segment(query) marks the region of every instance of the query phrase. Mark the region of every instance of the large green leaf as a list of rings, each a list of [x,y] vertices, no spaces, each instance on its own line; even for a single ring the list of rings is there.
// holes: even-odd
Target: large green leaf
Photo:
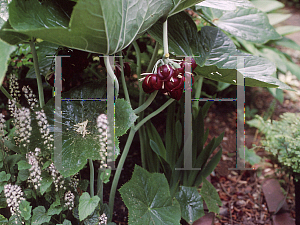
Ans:
[[[138,117],[138,116],[135,115],[131,106],[128,102],[123,99],[117,99],[115,105],[115,112],[116,110],[115,117],[116,121],[115,128],[115,135],[117,136],[121,136],[125,134],[130,127],[131,127]]]
[[[288,38],[284,37],[282,39],[274,41],[271,41],[270,44],[273,43],[277,45],[283,46],[285,47],[292,48],[292,49],[300,51],[300,45],[299,45],[294,41]]]
[[[107,101],[89,101],[78,100],[74,101],[62,101],[61,105],[62,119],[62,130],[55,128],[57,132],[62,132],[62,166],[64,169],[60,171],[63,176],[67,177],[76,173],[86,164],[87,159],[100,160],[102,155],[98,153],[101,148],[98,129],[96,125],[97,117],[101,114],[106,114],[106,109]],[[100,83],[87,83],[68,92],[62,94],[62,98],[67,99],[88,99],[93,98],[106,99],[106,82]],[[116,126],[115,128],[117,136],[126,132],[132,124],[136,118],[134,114],[130,112],[123,100],[117,100],[116,103]],[[50,122],[52,132],[54,132],[54,97],[45,105],[45,111]],[[76,131],[77,127],[74,126],[87,121],[85,135]],[[115,136],[115,141],[116,149],[118,149],[118,142]],[[121,116],[117,116],[117,115],[124,114]]]
[[[268,12],[276,10],[284,7],[284,4],[281,2],[274,0],[252,0],[251,3],[255,5],[255,7],[264,12]]]
[[[270,24],[267,15],[259,10],[255,8],[238,8],[234,11],[228,11],[217,9],[210,8],[206,7],[201,7],[201,10],[205,17],[207,18],[218,27],[228,32],[233,35],[252,42],[257,43],[264,43],[270,40],[275,40],[281,37],[276,31]]]
[[[5,76],[7,69],[7,62],[9,58],[11,53],[16,49],[16,46],[12,46],[6,43],[1,40],[0,41],[0,50],[1,54],[0,55],[0,86],[1,86]]]
[[[203,200],[202,199],[196,188],[197,187],[189,187],[181,186],[181,188],[179,192],[177,192],[175,196],[180,205],[181,209],[181,217],[185,220],[190,224],[191,224],[196,220],[203,216],[204,216]]]
[[[237,7],[249,8],[253,7],[253,3],[247,0],[206,0],[196,5],[196,9],[198,9],[202,7],[207,7],[224,10],[236,10]]]
[[[9,44],[14,45],[15,45],[24,41],[28,40],[30,37],[24,34],[13,31],[11,26],[9,22],[10,21],[6,21],[1,28],[0,33],[0,39],[1,39]],[[1,21],[1,17],[0,19]]]
[[[228,37],[218,28],[208,26],[206,27],[202,27],[201,31],[197,32],[197,28],[194,22],[186,13],[182,12],[168,19],[168,32],[170,52],[176,55],[194,56],[195,59],[198,65],[206,67],[196,67],[196,73],[213,80],[220,81],[225,83],[236,84],[236,74],[237,62],[235,54],[248,56],[237,51],[235,46],[229,37]],[[276,72],[276,66],[266,59],[255,56],[245,58],[244,68],[237,70],[245,77],[245,86],[278,87],[284,89],[290,90],[291,88],[270,75]],[[162,44],[162,23],[158,22],[148,31],[152,37]]]
[[[32,222],[31,224],[34,225],[39,225],[45,223],[49,223],[49,222],[51,218],[52,217],[47,215],[47,214],[44,206],[39,206],[33,209]]]
[[[122,186],[119,190],[121,194],[122,198],[124,202],[128,208],[129,212],[129,224],[136,225],[141,225],[139,224],[148,225],[179,225],[181,216],[180,215],[180,207],[176,199],[171,198],[169,190],[169,186],[167,180],[163,174],[155,173],[151,174],[144,169],[136,165],[132,176],[131,180]]]
[[[201,189],[200,193],[202,196],[202,197],[206,203],[209,210],[211,212],[219,213],[219,209],[218,205],[221,206],[222,204],[222,202],[219,197],[218,193],[214,187],[210,182],[205,179],[203,179],[203,185]]]
[[[173,7],[169,14],[169,16],[171,16],[188,8],[195,5],[196,4],[201,2],[204,0],[172,0],[173,2]]]
[[[32,206],[30,206],[30,203],[25,200],[22,200],[19,206],[19,210],[21,211],[21,215],[25,220],[29,220],[31,216],[31,212]]]
[[[97,196],[90,197],[89,193],[85,192],[80,196],[78,209],[79,211],[79,217],[80,221],[84,220],[85,218],[93,213],[97,206],[100,200],[101,199]]]
[[[299,32],[300,30],[300,26],[296,26],[289,25],[285,26],[281,26],[276,28],[276,30],[279,34],[283,35],[287,35],[292,33]]]
[[[135,38],[143,33],[157,21],[161,17],[167,14],[173,5],[171,0],[113,0],[109,1],[89,0],[78,0],[71,14],[64,11],[61,3],[54,1],[46,1],[41,4],[36,0],[30,0],[26,1],[20,0],[13,0],[9,7],[9,12],[10,22],[12,26],[16,31],[64,46],[94,52],[105,54],[112,54],[121,50],[128,46]]]

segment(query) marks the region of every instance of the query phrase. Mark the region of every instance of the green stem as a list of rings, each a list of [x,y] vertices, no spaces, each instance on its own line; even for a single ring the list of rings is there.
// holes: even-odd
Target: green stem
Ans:
[[[97,185],[97,194],[100,199],[101,203],[103,203],[103,182],[100,176],[101,176],[101,172],[103,172],[103,170],[99,168],[98,170]]]
[[[135,41],[131,43],[133,44],[136,54],[137,66],[136,72],[137,72],[138,79],[142,78],[141,77],[141,54],[140,49],[136,41]],[[139,86],[140,86],[141,89],[141,82]]]
[[[13,98],[6,90],[2,85],[0,88],[0,89],[2,92],[8,99],[13,100],[15,100]]]
[[[140,130],[138,134],[139,136],[140,141],[140,145],[141,159],[143,168],[145,168],[145,161],[146,163],[145,154],[145,144],[144,140],[145,134],[143,131],[144,130]],[[132,44],[134,48],[136,53],[137,67],[137,74],[139,81],[141,77],[141,56],[140,49],[135,40]],[[142,88],[142,82],[139,82],[139,105],[140,107],[143,103],[145,99],[145,94]],[[143,112],[142,112],[137,120],[138,123],[143,117]]]
[[[45,104],[44,100],[44,96],[42,83],[42,79],[40,73],[39,67],[37,54],[35,48],[34,38],[32,38],[30,42],[30,45],[32,53],[34,65],[34,67],[36,75],[38,88],[39,99],[40,107],[43,108]]]
[[[0,88],[0,89],[5,96],[12,101],[15,99],[6,91],[6,90],[2,85]],[[21,105],[17,102],[16,101],[16,106],[19,108],[21,108]]]
[[[146,136],[146,132],[145,128],[140,128],[138,134],[139,134],[140,144],[141,157],[142,165],[143,168],[146,168],[146,159],[145,150]],[[156,62],[159,48],[160,46],[158,42],[156,42],[155,46],[150,62],[146,71],[147,73],[152,72],[154,66]],[[138,108],[134,110],[137,112],[135,113],[139,113],[139,110],[144,108],[140,108],[144,106],[141,105],[142,102],[145,102],[145,93],[141,90],[139,91],[141,92],[140,99],[140,104]],[[138,121],[139,123],[144,117],[144,111],[141,111],[139,116]],[[153,96],[154,99],[154,93],[152,93],[148,99],[150,101]]]
[[[163,24],[163,43],[164,53],[164,57],[169,58],[168,40],[168,29],[167,18],[166,20]]]
[[[121,77],[123,88],[126,101],[128,101],[130,104],[130,100],[127,87],[124,74],[124,65],[122,55],[122,50],[119,54],[120,58],[121,73]]]
[[[116,99],[118,97],[119,89],[119,84],[117,79],[111,66],[109,60],[109,56],[106,56],[105,58],[105,62],[104,60],[108,74],[111,78],[112,79],[114,80],[115,86],[115,95]]]
[[[115,197],[116,190],[117,186],[120,176],[124,163],[128,153],[133,139],[135,134],[135,130],[131,128],[130,131],[129,135],[127,140],[122,154],[116,171],[114,177],[111,188],[110,192],[109,201],[110,216],[109,221],[112,221],[113,210]]]
[[[152,72],[152,70],[156,62],[156,60],[158,53],[159,48],[159,44],[160,43],[156,42],[154,50],[149,64],[147,68],[147,72],[146,70],[147,73]]]
[[[169,99],[167,102],[158,109],[152,113],[150,114],[137,124],[134,128],[135,132],[136,131],[145,123],[153,117],[160,113],[162,111],[174,101],[176,99]]]
[[[196,85],[196,89],[197,87],[195,94],[195,99],[199,99],[201,95],[201,93],[203,82],[203,78],[201,75],[200,78],[197,80]],[[199,100],[198,102],[197,100],[193,102],[194,107],[197,109],[198,112],[199,106]]]
[[[137,114],[145,110],[152,102],[155,98],[158,92],[158,90],[157,90],[152,93],[151,94],[147,100],[140,106],[134,110],[134,113]]]
[[[92,198],[94,195],[94,168],[92,159],[87,159],[89,160],[90,176],[90,194]]]

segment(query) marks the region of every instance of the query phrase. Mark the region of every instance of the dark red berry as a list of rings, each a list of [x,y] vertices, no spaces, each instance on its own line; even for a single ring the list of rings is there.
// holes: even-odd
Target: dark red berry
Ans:
[[[173,90],[169,92],[169,96],[172,98],[173,98],[178,101],[179,101],[182,95],[183,91],[183,89],[176,89],[178,90]]]
[[[170,80],[165,82],[164,85],[165,83],[165,89],[168,91],[177,90],[175,89],[180,89],[184,88],[184,79],[185,79],[184,77],[180,78],[176,77],[172,77],[171,79],[170,77]]]
[[[142,85],[143,89],[146,93],[151,93],[156,90],[158,90],[162,88],[163,82],[158,78],[157,74],[150,74],[146,76],[144,80]]]
[[[191,67],[193,73],[194,69],[198,66],[197,65],[195,61],[194,58],[191,58],[191,65],[192,69]],[[184,60],[180,63],[181,67],[182,68],[179,68],[181,73],[184,73],[181,71],[184,71],[185,65],[185,60]]]
[[[159,78],[164,81],[169,80],[171,76],[172,76],[174,72],[173,68],[169,65],[165,64],[166,65],[163,65],[159,67],[158,66],[157,73]]]

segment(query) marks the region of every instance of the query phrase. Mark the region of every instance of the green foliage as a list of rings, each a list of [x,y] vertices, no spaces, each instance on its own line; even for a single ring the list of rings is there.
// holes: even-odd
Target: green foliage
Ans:
[[[236,85],[236,72],[237,64],[236,55],[238,54],[245,57],[245,67],[237,70],[245,76],[245,86],[278,87],[285,89],[290,89],[288,86],[271,76],[276,70],[274,64],[265,59],[254,56],[246,58],[247,54],[239,53],[231,39],[223,32],[219,29],[211,26],[202,27],[200,31],[198,31],[194,22],[186,13],[182,12],[168,19],[168,31],[170,51],[176,55],[187,55],[202,56],[200,57],[194,57],[197,64],[201,66],[196,68],[196,73],[210,79]],[[161,44],[163,43],[162,36],[162,23],[158,21],[148,32],[151,36]],[[266,36],[267,37],[262,36],[264,41],[268,41],[270,37]],[[273,39],[278,39],[278,36],[274,36]],[[240,31],[243,35],[247,36],[244,32]]]
[[[20,204],[19,208],[21,212],[21,216],[26,220],[29,220],[31,216],[31,212],[32,206],[30,206],[30,203],[25,200],[23,200]]]
[[[6,73],[7,67],[7,61],[9,60],[10,56],[10,54],[17,48],[14,46],[12,46],[6,43],[1,40],[0,41],[0,49],[1,53],[0,60],[0,69],[1,67],[0,74],[0,88],[1,86],[3,81]]]
[[[57,0],[40,1],[36,0],[14,0],[8,5],[1,0],[2,7],[0,13],[0,49],[2,53],[0,57],[0,86],[6,74],[19,72],[20,68],[24,66],[30,67],[27,78],[40,78],[35,73],[38,66],[41,74],[45,75],[52,65],[53,58],[45,56],[56,55],[59,46],[72,48],[99,54],[112,55],[128,47],[130,52],[131,43],[142,35],[147,33],[176,56],[181,55],[194,56],[198,65],[196,74],[221,83],[216,84],[218,91],[223,90],[231,84],[236,84],[236,71],[244,75],[246,86],[278,87],[284,89],[291,89],[275,78],[276,66],[281,71],[289,70],[300,76],[297,68],[286,55],[278,53],[276,49],[268,47],[262,43],[275,43],[296,48],[296,44],[287,39],[279,39],[281,34],[285,34],[298,29],[297,27],[285,27],[276,30],[272,27],[275,16],[264,14],[281,7],[276,0],[266,8],[258,2],[223,0],[121,0],[106,1],[68,0],[62,2]],[[150,123],[146,124],[143,140],[146,145],[144,154],[145,167],[152,172],[164,172],[164,174],[150,173],[140,167],[136,166],[131,180],[120,189],[123,200],[128,207],[130,224],[179,224],[181,217],[190,223],[204,215],[202,201],[205,200],[210,211],[217,212],[220,200],[216,191],[205,179],[213,170],[221,158],[222,149],[211,156],[223,139],[223,134],[212,140],[204,147],[208,134],[204,129],[204,120],[210,103],[206,103],[200,110],[193,108],[192,167],[202,170],[184,171],[175,169],[184,167],[183,114],[183,106],[176,111],[174,103],[168,110],[166,134],[162,139],[155,127]],[[56,178],[75,194],[73,216],[86,225],[98,224],[100,214],[104,213],[109,217],[108,224],[112,225],[110,208],[97,196],[87,193],[88,185],[94,185],[94,177],[90,176],[90,181],[81,179],[78,186],[73,184],[70,177],[83,169],[88,159],[101,161],[104,156],[100,154],[99,132],[96,126],[97,115],[106,113],[106,101],[63,101],[61,109],[62,129],[58,131],[54,124],[54,109],[55,101],[53,97],[44,108],[52,133],[56,130],[62,138],[61,164]],[[38,123],[32,111],[32,131],[29,147],[19,147],[13,138],[14,128],[3,132],[7,139],[3,143],[8,150],[0,154],[0,192],[5,184],[12,183],[24,186],[32,167],[28,162],[25,154],[31,149],[41,148],[42,153],[38,160],[42,171],[40,185],[37,190],[29,188],[24,190],[24,195],[28,201],[22,201],[20,206],[21,214],[20,220],[15,216],[9,217],[9,224],[17,223],[21,224],[22,217],[27,224],[71,224],[71,214],[67,213],[63,189],[56,188],[61,184],[49,173],[54,152],[45,151],[44,141],[38,129]],[[131,104],[123,99],[116,99],[115,104],[116,113],[115,130],[115,158],[120,154],[118,137],[125,135],[130,127],[134,128],[137,117],[134,113]],[[61,95],[65,99],[75,99],[106,98],[106,82],[94,82],[85,84]],[[214,26],[205,26],[199,31],[191,18],[183,10],[196,4],[200,3],[197,11]],[[141,60],[146,67],[152,57],[144,52],[141,57],[137,53],[132,55],[138,66]],[[111,170],[106,170],[100,173],[98,187],[109,181]],[[236,54],[246,56],[244,69],[237,69]],[[168,17],[168,47],[163,37],[163,24]],[[39,64],[32,67],[32,51],[37,52]],[[246,53],[238,52],[235,44],[240,46],[256,56],[250,57]],[[35,41],[36,48],[30,49],[28,43],[31,39]],[[38,201],[39,206],[33,208],[28,200]],[[202,182],[201,195],[195,190]],[[153,48],[146,46],[147,51],[156,54]],[[43,91],[42,83],[39,83],[39,92]],[[96,69],[92,71],[102,80]],[[3,200],[1,207],[8,206]],[[288,148],[297,148],[295,143]],[[140,100],[145,97],[140,92]],[[53,182],[57,191],[53,191]],[[7,221],[1,215],[0,220]],[[100,197],[101,190],[96,190]],[[229,10],[223,10],[225,5]]]
[[[201,189],[200,193],[205,201],[210,212],[212,212],[219,213],[219,209],[218,205],[221,206],[222,204],[222,202],[219,197],[218,193],[211,183],[209,182],[205,179],[203,179],[203,185]]]
[[[170,195],[168,182],[163,174],[155,173],[151,174],[144,169],[136,165],[131,179],[131,180],[122,186],[119,190],[120,193],[124,202],[128,208],[129,212],[129,223],[133,225],[148,224],[163,225],[167,224],[172,225],[179,225],[180,217],[180,208],[178,203],[176,199],[172,199]]]
[[[245,154],[244,151],[243,153],[244,149],[242,148],[239,149],[240,153],[239,156],[244,156],[244,158],[243,157],[241,158],[246,160],[245,161],[249,162],[252,165],[257,164],[261,161],[261,157],[257,155],[255,151],[252,149],[248,149],[246,146],[245,148]]]
[[[167,14],[172,5],[172,1],[151,0],[147,5],[145,1],[129,0],[118,0],[113,4],[106,1],[78,1],[74,7],[71,15],[64,12],[62,4],[55,1],[47,1],[42,4],[35,0],[25,1],[14,0],[10,5],[9,9],[11,26],[13,27],[12,31],[41,38],[41,39],[72,48],[105,54],[113,54],[123,49],[129,45],[135,37],[140,35],[157,21],[161,17]],[[144,18],[140,20],[135,20],[135,18]],[[118,11],[123,13],[113,13]]]
[[[45,223],[49,223],[49,222],[51,218],[51,216],[48,216],[46,212],[46,210],[44,206],[39,206],[33,209],[32,222],[31,224],[34,225],[39,225]]]
[[[266,121],[261,117],[257,115],[254,119],[247,122],[250,126],[258,128],[261,133],[265,135],[264,140],[260,141],[265,148],[265,149],[273,154],[277,158],[279,162],[286,171],[287,172],[293,174],[293,173],[298,174],[300,173],[300,131],[299,127],[300,123],[299,114],[291,113],[285,113],[280,116],[280,121],[272,121],[268,120]]]
[[[62,101],[62,130],[58,132],[62,132],[62,168],[60,168],[61,174],[66,177],[73,175],[79,171],[85,166],[87,159],[100,160],[103,158],[99,152],[101,148],[101,144],[97,135],[99,135],[97,127],[97,117],[101,114],[106,112],[106,101]],[[126,133],[126,132],[137,118],[128,102],[119,98],[115,103],[116,117],[115,134],[116,138]],[[84,99],[95,98],[102,99],[106,98],[106,83],[97,83],[87,83],[68,92],[62,94],[62,98],[67,99]],[[53,98],[46,103],[45,110],[50,124],[53,128],[54,122],[54,98]],[[83,123],[81,122],[88,121],[86,128],[87,132],[86,135],[80,134],[74,129],[76,124]],[[120,153],[116,150],[115,157]],[[117,142],[116,147],[118,148]]]
[[[204,216],[203,200],[196,187],[186,187],[182,186],[181,185],[179,193],[178,191],[175,196],[180,205],[181,211],[181,217],[185,220],[190,224],[191,224],[196,220],[203,216]]]
[[[83,220],[93,213],[96,208],[97,207],[100,200],[98,196],[94,196],[91,198],[89,194],[90,193],[85,192],[80,196],[78,209],[79,213],[79,218],[81,222]]]

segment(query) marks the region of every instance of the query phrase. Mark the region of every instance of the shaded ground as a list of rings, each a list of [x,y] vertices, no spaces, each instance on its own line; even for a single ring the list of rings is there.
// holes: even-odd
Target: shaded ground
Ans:
[[[272,224],[271,219],[271,215],[269,214],[263,192],[261,187],[266,178],[274,177],[278,179],[282,185],[282,187],[285,191],[290,185],[287,202],[291,211],[291,216],[295,218],[295,208],[293,194],[293,184],[284,173],[276,172],[278,165],[269,164],[268,153],[261,148],[257,149],[257,154],[265,158],[264,163],[260,165],[255,166],[256,171],[231,171],[227,169],[235,167],[236,141],[235,129],[236,123],[232,113],[224,113],[220,106],[212,106],[211,110],[208,114],[207,125],[210,129],[212,136],[220,134],[224,121],[226,125],[224,140],[221,145],[223,150],[222,158],[215,171],[215,176],[212,176],[211,181],[217,190],[222,201],[223,205],[220,210],[220,214],[216,219],[216,224]],[[246,88],[246,105],[256,107],[260,114],[267,111],[271,103],[274,98],[270,93],[263,89],[257,88]],[[300,112],[300,101],[294,102],[286,98],[283,104],[276,102],[275,111],[271,119],[278,119],[278,116],[285,112]],[[259,146],[260,136],[256,134],[255,130],[246,125],[245,127],[246,137],[246,147],[251,148],[254,143]],[[246,164],[246,167],[251,168],[251,165]]]

